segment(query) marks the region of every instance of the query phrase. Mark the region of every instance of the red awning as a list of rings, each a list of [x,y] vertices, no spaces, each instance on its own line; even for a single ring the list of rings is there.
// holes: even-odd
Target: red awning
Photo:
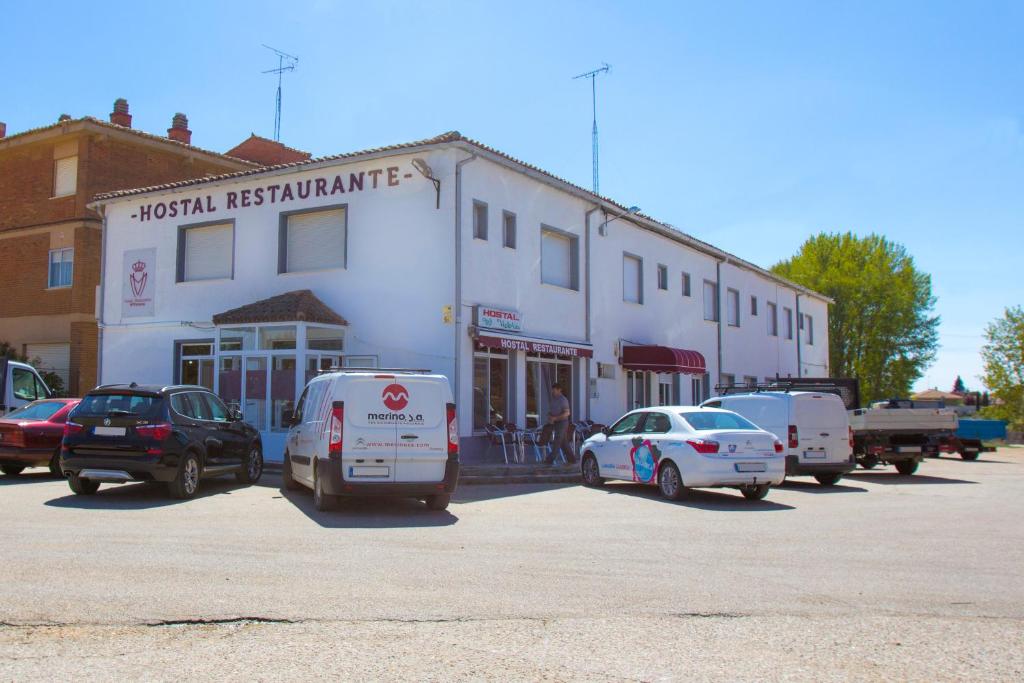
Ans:
[[[661,346],[647,345],[624,346],[620,364],[626,369],[664,373],[704,374],[707,372],[705,359],[700,352]]]

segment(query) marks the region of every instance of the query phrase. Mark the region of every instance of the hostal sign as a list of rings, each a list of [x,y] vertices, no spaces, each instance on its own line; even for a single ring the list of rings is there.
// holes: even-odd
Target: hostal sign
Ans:
[[[476,309],[477,326],[482,329],[497,330],[507,332],[521,333],[523,330],[522,319],[519,311],[500,309],[481,305],[477,305]]]

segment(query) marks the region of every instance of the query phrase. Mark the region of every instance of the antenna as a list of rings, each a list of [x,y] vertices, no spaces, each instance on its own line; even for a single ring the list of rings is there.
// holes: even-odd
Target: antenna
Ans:
[[[595,194],[599,194],[599,175],[598,152],[598,131],[596,113],[596,77],[602,73],[606,73],[610,71],[610,65],[602,62],[602,67],[573,77],[573,79],[588,78],[592,80],[593,121],[592,138],[593,190]]]
[[[279,142],[280,138],[281,108],[282,102],[282,76],[285,71],[293,71],[296,67],[299,58],[262,43],[263,47],[273,52],[278,56],[279,62],[278,68],[264,71],[261,73],[276,73],[278,76],[278,82],[276,94],[276,101],[274,131],[274,140]]]

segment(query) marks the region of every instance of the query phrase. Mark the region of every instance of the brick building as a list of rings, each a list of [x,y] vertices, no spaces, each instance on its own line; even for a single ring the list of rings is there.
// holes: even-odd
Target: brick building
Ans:
[[[193,147],[185,115],[175,114],[166,138],[132,129],[127,101],[117,100],[108,122],[89,117],[73,119],[65,115],[55,124],[6,136],[6,125],[0,122],[0,283],[0,341],[6,341],[32,358],[40,358],[40,368],[62,375],[68,395],[79,395],[95,385],[97,356],[96,289],[99,283],[102,240],[101,219],[85,205],[98,193],[207,176],[254,167],[257,163]]]

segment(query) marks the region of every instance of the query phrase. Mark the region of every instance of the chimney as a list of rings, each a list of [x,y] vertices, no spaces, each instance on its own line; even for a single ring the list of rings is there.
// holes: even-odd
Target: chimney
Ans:
[[[132,117],[129,113],[129,106],[127,100],[123,98],[118,98],[114,103],[114,107],[113,111],[110,115],[110,122],[124,127],[131,128]]]
[[[185,114],[179,112],[175,114],[172,120],[172,127],[167,130],[168,138],[186,144],[190,144],[191,136],[192,132],[188,128],[188,120]]]
[[[6,123],[4,122],[0,122],[0,138],[4,138],[6,135]]]

